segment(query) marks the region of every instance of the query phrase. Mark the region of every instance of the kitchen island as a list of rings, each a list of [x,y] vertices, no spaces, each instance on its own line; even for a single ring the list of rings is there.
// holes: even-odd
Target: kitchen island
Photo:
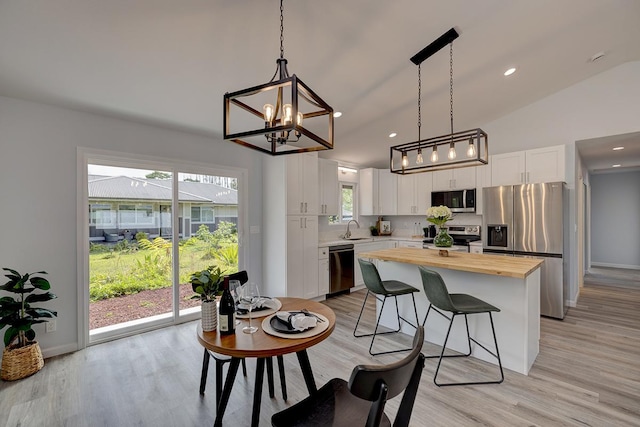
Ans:
[[[424,293],[422,282],[417,266],[425,266],[439,273],[444,280],[450,293],[466,293],[472,295],[500,308],[501,312],[494,314],[494,321],[503,367],[527,375],[537,356],[539,349],[540,321],[540,267],[544,261],[539,259],[510,257],[449,251],[449,256],[440,256],[438,250],[407,248],[396,248],[362,253],[358,257],[375,261],[382,280],[400,280],[421,290],[416,299],[420,321],[424,319],[429,303]],[[490,349],[494,347],[488,315],[472,315],[468,317],[471,336]],[[430,314],[425,332],[426,340],[440,345],[444,342],[448,321],[435,313]],[[447,347],[460,352],[466,352],[467,344],[463,320],[459,319],[454,323]],[[397,324],[394,304],[388,304],[387,311],[382,314],[381,325],[395,329]],[[413,309],[410,298],[398,298],[400,313],[406,319],[414,319]],[[496,364],[496,360],[479,347],[472,345],[472,356]],[[414,329],[404,323],[402,333],[413,335]]]

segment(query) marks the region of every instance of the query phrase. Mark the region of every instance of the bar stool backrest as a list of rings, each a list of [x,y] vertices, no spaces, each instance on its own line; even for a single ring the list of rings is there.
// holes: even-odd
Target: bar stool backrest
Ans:
[[[437,308],[446,311],[453,312],[457,311],[450,297],[446,286],[440,274],[434,271],[427,269],[424,267],[420,266],[419,269],[421,276],[425,293],[430,303]]]
[[[240,281],[240,284],[243,285],[248,281],[248,274],[246,270],[244,270],[229,275],[229,280],[236,280]]]
[[[375,294],[379,294],[384,295],[387,293],[382,281],[380,277],[377,269],[375,265],[371,262],[360,259],[358,259],[363,276],[364,283],[368,290]]]

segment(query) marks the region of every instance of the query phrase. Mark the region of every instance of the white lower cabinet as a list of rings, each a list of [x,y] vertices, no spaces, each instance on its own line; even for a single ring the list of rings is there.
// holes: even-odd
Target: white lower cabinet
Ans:
[[[286,280],[287,286],[286,296],[304,298],[314,298],[319,295],[318,254],[318,221],[317,217],[311,216],[287,216],[287,257],[286,262],[287,266],[286,270],[287,274]]]
[[[330,281],[329,258],[329,250],[328,246],[323,248],[319,248],[318,253],[318,289],[319,295],[325,295],[329,293],[330,289]]]
[[[365,252],[394,248],[396,245],[396,241],[380,241],[376,242],[359,243],[354,245],[354,254],[355,258],[354,267],[354,286],[364,285],[364,282],[361,269],[358,262],[359,254]],[[377,259],[373,263],[377,265]]]

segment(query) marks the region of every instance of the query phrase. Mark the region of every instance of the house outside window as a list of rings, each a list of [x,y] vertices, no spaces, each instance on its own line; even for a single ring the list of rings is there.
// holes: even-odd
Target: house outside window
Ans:
[[[113,227],[115,224],[115,212],[113,212],[110,204],[90,204],[89,221],[90,225],[96,226],[96,228],[104,228]]]
[[[140,204],[124,204],[118,206],[119,224],[136,225],[154,225],[154,220],[153,209],[152,205]]]
[[[192,222],[197,223],[214,223],[214,211],[213,207],[197,207],[193,206],[195,207],[191,207],[191,218]]]

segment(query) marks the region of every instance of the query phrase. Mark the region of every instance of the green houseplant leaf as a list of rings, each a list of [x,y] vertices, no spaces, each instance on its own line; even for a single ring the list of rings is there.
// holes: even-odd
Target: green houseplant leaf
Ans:
[[[197,294],[192,297],[192,299],[200,299],[203,301],[213,301],[216,297],[222,293],[222,288],[221,286],[224,279],[224,272],[217,266],[210,266],[206,269],[192,273],[190,280],[192,286],[192,290]]]
[[[57,312],[49,309],[31,306],[32,303],[45,302],[57,298],[55,294],[48,292],[41,293],[33,291],[50,290],[50,284],[48,280],[38,275],[47,274],[44,270],[23,275],[14,269],[3,268],[9,281],[0,287],[4,291],[18,295],[14,298],[5,296],[0,298],[0,329],[7,327],[4,336],[4,343],[7,348],[17,339],[17,347],[24,347],[35,339],[36,333],[32,328],[32,324],[47,322],[43,318],[57,317]]]

